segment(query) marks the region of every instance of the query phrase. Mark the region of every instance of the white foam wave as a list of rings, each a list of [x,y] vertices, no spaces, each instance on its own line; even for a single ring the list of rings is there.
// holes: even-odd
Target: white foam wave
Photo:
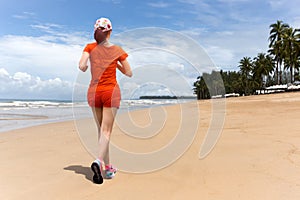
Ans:
[[[14,100],[12,101],[8,101],[0,102],[0,109],[6,110],[15,109],[24,109],[35,108],[54,107],[72,107],[74,103],[70,102],[66,102],[52,101],[28,101],[18,100]]]

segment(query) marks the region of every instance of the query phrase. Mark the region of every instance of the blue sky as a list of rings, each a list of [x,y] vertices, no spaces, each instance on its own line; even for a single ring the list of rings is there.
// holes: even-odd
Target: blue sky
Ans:
[[[141,1],[119,0],[87,0],[83,1],[59,0],[46,1],[36,0],[0,0],[0,98],[46,98],[67,99],[71,98],[74,83],[79,74],[77,64],[85,44],[92,41],[93,25],[96,19],[103,16],[110,18],[113,24],[113,32],[112,41],[119,39],[116,35],[124,36],[124,32],[145,27],[152,27],[165,28],[182,34],[196,41],[206,52],[218,69],[231,70],[238,70],[237,66],[240,59],[245,56],[253,57],[262,52],[266,52],[268,43],[269,25],[280,19],[294,28],[300,28],[300,16],[298,7],[300,0],[289,1],[285,0],[179,0],[160,1],[154,0]],[[178,63],[172,62],[174,66],[188,65],[182,61],[178,61]],[[136,39],[136,46],[146,44]],[[134,66],[137,62],[133,54],[131,60]],[[193,76],[186,76],[192,83]],[[124,49],[131,49],[124,43]],[[172,48],[168,46],[162,46],[162,49]],[[150,37],[152,33],[147,33]]]

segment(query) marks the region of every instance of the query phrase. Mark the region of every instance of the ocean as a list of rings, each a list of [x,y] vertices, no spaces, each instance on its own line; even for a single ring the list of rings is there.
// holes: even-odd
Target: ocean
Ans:
[[[59,122],[83,118],[89,118],[93,116],[87,102],[77,102],[58,100],[36,100],[4,99],[0,99],[0,133],[12,130],[33,126],[45,124],[55,122]],[[151,107],[155,106],[176,104],[191,101],[191,99],[134,99],[130,100],[122,100],[120,108],[118,112],[119,113],[130,110],[142,109]]]

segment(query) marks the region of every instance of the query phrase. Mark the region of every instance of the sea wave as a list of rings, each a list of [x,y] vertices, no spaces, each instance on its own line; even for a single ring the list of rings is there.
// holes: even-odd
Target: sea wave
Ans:
[[[2,132],[21,128],[43,124],[54,122],[58,122],[83,118],[93,117],[92,113],[86,101],[80,102],[65,101],[55,100],[5,100],[1,99],[0,102],[0,132]],[[121,105],[119,111],[120,113],[127,110],[134,110],[147,108],[155,106],[164,105],[183,103],[190,100],[163,99],[135,99],[133,100],[122,100]]]
[[[50,107],[72,107],[74,104],[72,102],[54,101],[36,100],[1,100],[0,103],[0,109],[7,109],[5,110],[12,109],[26,109],[33,108]]]

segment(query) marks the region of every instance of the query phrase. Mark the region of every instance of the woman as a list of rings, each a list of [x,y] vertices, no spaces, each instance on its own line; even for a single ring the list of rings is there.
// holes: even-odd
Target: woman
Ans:
[[[131,77],[132,73],[130,65],[127,60],[127,53],[120,47],[109,42],[112,30],[112,26],[110,20],[106,18],[99,18],[94,25],[94,38],[96,42],[88,44],[84,49],[82,56],[79,63],[79,69],[84,72],[88,69],[87,61],[90,60],[91,69],[91,79],[87,96],[89,106],[91,107],[98,130],[98,134],[99,150],[97,159],[92,163],[91,168],[94,173],[93,179],[94,183],[100,184],[103,183],[103,178],[109,179],[114,177],[116,171],[110,163],[109,156],[109,143],[115,117],[120,104],[121,96],[120,89],[116,79],[116,67],[124,74],[129,77]]]

